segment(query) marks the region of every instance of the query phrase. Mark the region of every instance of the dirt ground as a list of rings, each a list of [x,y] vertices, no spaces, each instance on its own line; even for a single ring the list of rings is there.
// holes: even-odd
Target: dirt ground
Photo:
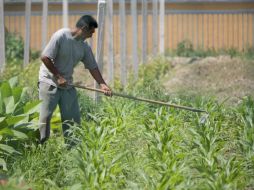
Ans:
[[[168,59],[172,66],[171,70],[165,78],[164,83],[165,88],[171,93],[178,93],[191,94],[195,95],[199,94],[211,96],[214,96],[220,100],[228,99],[229,102],[236,102],[246,95],[254,96],[254,61],[246,60],[239,58],[231,58],[228,56],[220,56],[218,57],[196,58],[180,58],[182,57],[168,58]]]
[[[163,84],[168,94],[201,95],[215,97],[222,101],[226,99],[229,102],[238,102],[243,97],[249,95],[254,97],[254,61],[240,58],[232,58],[229,56],[220,56],[216,57],[196,58],[172,57],[167,57],[168,62],[172,67],[163,80]],[[84,67],[82,63],[79,66],[75,68],[74,81],[80,81],[84,84],[91,87],[94,85],[94,81],[89,72]],[[107,71],[105,70],[103,74],[105,79],[107,80]],[[107,68],[106,64],[104,69]],[[89,94],[91,92],[85,92]]]

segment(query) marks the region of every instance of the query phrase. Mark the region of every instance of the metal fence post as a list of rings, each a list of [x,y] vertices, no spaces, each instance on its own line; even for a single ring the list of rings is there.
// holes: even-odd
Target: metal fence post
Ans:
[[[152,51],[153,51],[153,55],[156,56],[158,51],[158,0],[153,0],[153,16],[152,27],[153,25],[152,29],[153,35],[152,33],[153,37],[152,35],[153,46]]]
[[[63,27],[66,28],[68,27],[68,1],[67,0],[63,0]]]
[[[121,72],[121,83],[124,87],[126,85],[127,81],[126,64],[126,29],[125,6],[125,0],[120,0],[119,3],[120,21],[120,56]]]
[[[25,66],[29,63],[29,59],[30,43],[30,30],[31,14],[31,0],[26,0],[25,17],[26,22],[25,23],[25,42],[24,47],[25,45],[24,50],[24,61],[23,66]]]
[[[108,27],[108,81],[112,86],[114,83],[114,49],[113,42],[114,44],[113,35],[113,2],[112,0],[108,0],[107,5],[107,9]]]
[[[104,46],[104,28],[105,24],[106,8],[106,4],[105,0],[99,0],[98,3],[98,12],[97,16],[98,26],[97,45],[96,52],[96,58],[100,72],[102,73],[103,71],[103,64]],[[98,92],[95,92],[95,101],[98,102],[99,100],[99,96]],[[99,86],[95,80],[94,86],[96,87],[94,88],[99,88]]]
[[[137,19],[137,0],[132,0],[131,3],[131,7],[132,23],[132,32],[133,36],[132,41],[132,59],[133,63],[134,77],[136,81],[138,77],[138,39],[137,34],[138,36]]]
[[[48,0],[43,0],[43,4],[42,19],[42,51],[45,47],[47,42],[47,25],[48,9]]]
[[[4,71],[5,65],[5,33],[4,16],[4,1],[1,0],[0,3],[0,73]]]
[[[160,42],[159,51],[162,55],[164,52],[164,41],[165,37],[164,26],[165,22],[164,24],[165,14],[165,0],[160,0],[160,28],[159,26],[160,30]]]
[[[147,0],[142,0],[142,62],[144,65],[147,61]]]

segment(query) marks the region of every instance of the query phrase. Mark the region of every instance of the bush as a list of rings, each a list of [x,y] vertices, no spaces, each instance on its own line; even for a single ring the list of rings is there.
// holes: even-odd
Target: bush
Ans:
[[[180,56],[188,57],[192,55],[194,51],[193,46],[193,45],[189,40],[185,40],[183,41],[179,43],[178,42],[176,53],[179,57]]]
[[[16,35],[17,34],[7,32],[6,34],[5,41],[5,49],[6,53],[7,63],[16,63],[20,62],[23,58],[24,52],[24,43],[22,38],[20,37],[22,36]]]
[[[22,65],[24,52],[24,42],[21,36],[17,34],[8,32],[6,32],[5,41],[5,49],[6,53],[7,63],[11,65],[16,64]],[[38,58],[40,54],[40,52],[38,51],[30,50],[30,60],[34,60]]]

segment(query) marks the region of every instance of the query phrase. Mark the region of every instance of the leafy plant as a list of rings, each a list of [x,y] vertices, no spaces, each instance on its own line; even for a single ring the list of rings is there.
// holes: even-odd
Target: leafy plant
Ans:
[[[24,50],[24,43],[22,37],[18,35],[13,33],[7,32],[5,37],[5,41],[6,53],[7,63],[18,63],[23,60]]]
[[[1,165],[3,170],[7,170],[6,162],[5,160],[11,155],[16,153],[20,153],[17,148],[21,146],[21,142],[23,142],[29,138],[35,138],[35,130],[37,129],[36,124],[33,123],[33,120],[37,118],[38,116],[37,112],[40,101],[24,102],[23,99],[25,93],[25,89],[17,86],[17,76],[8,81],[4,81],[0,83],[0,144],[0,157]]]
[[[21,36],[15,33],[6,32],[5,35],[5,50],[7,62],[8,65],[21,65],[23,64],[24,48],[24,42]],[[38,58],[40,54],[40,52],[39,51],[31,50],[30,48],[30,60],[34,60]]]
[[[192,43],[188,40],[185,40],[177,44],[176,54],[179,56],[182,56],[187,57],[192,55],[194,51]]]

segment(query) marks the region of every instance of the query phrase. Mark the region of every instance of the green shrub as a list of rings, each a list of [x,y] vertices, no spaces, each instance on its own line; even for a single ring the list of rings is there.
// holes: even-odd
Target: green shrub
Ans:
[[[24,50],[24,42],[21,36],[17,34],[8,32],[6,32],[5,41],[5,52],[6,54],[7,64],[12,65],[21,65],[23,64]],[[34,60],[38,58],[40,54],[40,52],[38,51],[30,50],[30,60]]]
[[[177,47],[176,52],[177,56],[181,56],[188,57],[193,55],[194,51],[192,43],[188,40],[185,40],[177,44]]]
[[[7,63],[12,64],[16,64],[22,62],[24,53],[24,44],[23,39],[19,35],[12,33],[7,32],[6,35],[5,39],[5,43]]]
[[[37,139],[35,131],[37,128],[37,122],[35,123],[32,121],[38,117],[38,105],[41,101],[24,101],[25,88],[19,87],[17,85],[17,78],[13,78],[8,81],[4,81],[0,83],[0,164],[2,170],[7,170],[6,159],[13,154],[19,153],[18,149],[22,148],[22,143],[30,139]]]

